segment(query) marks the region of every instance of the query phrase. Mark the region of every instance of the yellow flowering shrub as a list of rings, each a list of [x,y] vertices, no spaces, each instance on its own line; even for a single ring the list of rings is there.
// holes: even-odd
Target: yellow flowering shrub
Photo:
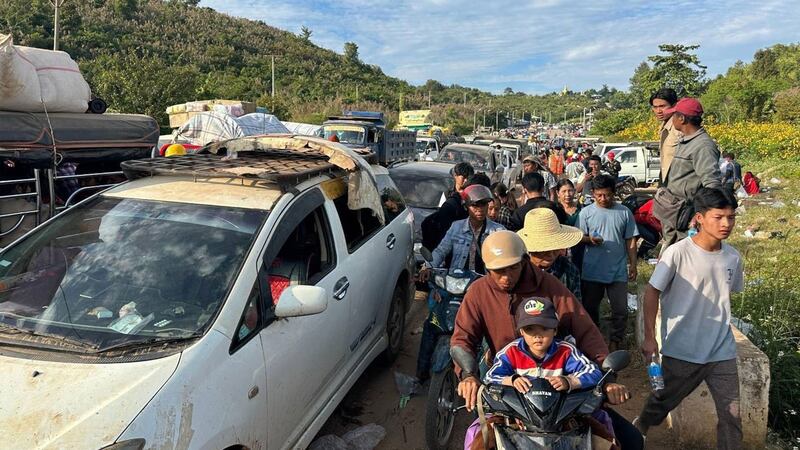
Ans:
[[[766,123],[746,122],[738,122],[731,124],[707,124],[706,128],[708,132],[717,142],[721,150],[731,151],[740,156],[753,160],[774,158],[787,159],[793,159],[800,158],[800,127],[787,122]],[[647,121],[638,123],[618,133],[614,139],[625,141],[658,140],[658,121],[652,119]]]

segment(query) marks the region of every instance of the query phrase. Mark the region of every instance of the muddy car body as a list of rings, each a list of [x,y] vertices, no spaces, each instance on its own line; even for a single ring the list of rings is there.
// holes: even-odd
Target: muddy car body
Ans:
[[[279,136],[238,139],[210,146],[203,154],[135,161],[122,167],[131,180],[98,194],[52,218],[0,252],[0,370],[4,375],[0,427],[6,443],[32,448],[71,448],[129,450],[148,448],[305,448],[365,368],[379,355],[390,361],[401,349],[405,313],[413,292],[412,216],[385,171],[377,171],[351,149],[316,138]]]

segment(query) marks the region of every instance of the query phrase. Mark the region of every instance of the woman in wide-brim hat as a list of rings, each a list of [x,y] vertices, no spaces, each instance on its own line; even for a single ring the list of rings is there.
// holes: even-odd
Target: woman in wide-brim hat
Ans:
[[[583,233],[580,229],[570,226],[560,224],[555,213],[549,208],[537,208],[530,211],[525,215],[524,226],[517,233],[522,239],[530,256],[531,264],[555,276],[581,301],[582,299],[580,288],[580,273],[578,269],[566,255],[567,250],[577,245],[583,237]]]

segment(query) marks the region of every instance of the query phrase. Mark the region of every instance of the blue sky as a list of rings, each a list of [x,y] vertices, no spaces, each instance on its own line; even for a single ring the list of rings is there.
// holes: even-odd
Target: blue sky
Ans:
[[[571,90],[579,91],[605,84],[625,90],[636,66],[648,56],[656,54],[660,43],[701,44],[698,53],[710,76],[722,73],[737,60],[750,61],[755,51],[773,44],[800,42],[800,0],[729,0],[615,1],[519,0],[515,1],[409,0],[202,0],[201,5],[235,16],[257,20],[297,34],[304,25],[313,31],[312,40],[315,44],[341,53],[345,41],[357,42],[362,61],[381,66],[385,73],[419,85],[430,79],[498,92],[508,87],[530,93],[544,93],[559,90],[566,84]]]

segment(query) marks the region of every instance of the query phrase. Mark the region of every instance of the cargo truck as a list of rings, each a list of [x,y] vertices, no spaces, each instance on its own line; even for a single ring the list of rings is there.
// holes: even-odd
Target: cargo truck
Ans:
[[[396,161],[413,160],[417,158],[416,143],[416,133],[412,131],[395,131],[387,129],[383,113],[379,112],[359,111],[345,111],[343,115],[330,117],[323,124],[321,132],[324,138],[331,139],[335,135],[337,141],[354,149],[366,149],[375,154],[379,164],[388,165]]]

